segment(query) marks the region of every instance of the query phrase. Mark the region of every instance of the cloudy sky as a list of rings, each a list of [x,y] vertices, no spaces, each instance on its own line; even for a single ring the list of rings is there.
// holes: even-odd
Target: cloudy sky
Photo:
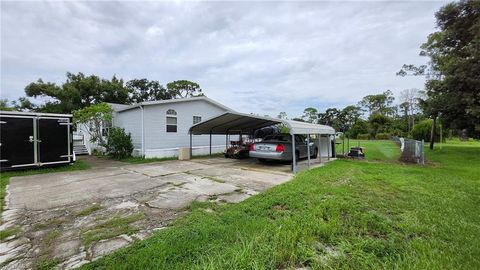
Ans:
[[[447,2],[279,2],[106,2],[72,2],[9,2],[1,1],[1,97],[13,100],[24,94],[24,86],[38,79],[59,83],[65,80],[65,72],[81,72],[110,78],[115,74],[123,79],[146,78],[164,83],[179,79],[191,80],[199,83],[207,96],[237,110],[275,116],[281,111],[286,111],[289,117],[300,116],[304,108],[312,106],[321,110],[328,107],[354,104],[363,96],[391,89],[395,94],[406,88],[423,88],[424,78],[404,78],[394,75],[404,63],[422,64],[427,60],[418,56],[419,47],[434,30],[434,12]]]

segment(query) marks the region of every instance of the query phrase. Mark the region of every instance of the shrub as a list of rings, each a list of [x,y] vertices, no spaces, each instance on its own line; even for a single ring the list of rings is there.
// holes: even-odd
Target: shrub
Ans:
[[[377,133],[375,137],[375,139],[380,140],[386,140],[390,139],[390,134],[388,133]]]
[[[362,140],[368,140],[370,139],[370,135],[368,134],[358,134],[357,137],[357,139]]]
[[[106,150],[107,154],[114,158],[119,159],[130,157],[133,150],[133,146],[130,132],[127,135],[123,128],[114,127],[109,129],[105,145]]]
[[[366,120],[358,119],[354,125],[352,126],[348,132],[348,136],[352,138],[357,138],[358,135],[368,133],[368,122],[364,121]]]
[[[422,140],[422,138],[425,142],[429,142],[430,140],[431,129],[433,120],[431,119],[428,119],[421,121],[412,128],[411,133],[411,137],[416,140]],[[435,142],[439,142],[440,140],[440,127],[438,124],[436,127],[436,133]]]

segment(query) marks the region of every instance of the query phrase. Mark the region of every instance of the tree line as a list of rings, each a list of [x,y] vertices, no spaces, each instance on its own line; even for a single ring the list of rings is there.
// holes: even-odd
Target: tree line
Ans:
[[[345,133],[349,138],[360,138],[367,139],[371,138],[388,139],[391,135],[406,136],[413,130],[415,124],[425,119],[421,112],[420,102],[426,93],[417,89],[407,89],[402,91],[400,97],[400,104],[394,104],[395,98],[392,92],[388,90],[378,94],[368,95],[364,97],[355,105],[349,105],[343,108],[329,108],[322,112],[312,107],[306,108],[301,116],[293,118],[292,120],[328,125],[333,127],[338,131]],[[286,118],[286,113],[282,112],[277,116],[280,118]]]
[[[25,87],[25,96],[10,102],[5,99],[0,100],[0,109],[5,110],[31,111],[57,113],[69,113],[96,104],[105,103],[131,104],[140,102],[180,98],[203,95],[202,89],[198,83],[186,80],[179,80],[168,83],[165,87],[157,81],[145,79],[133,79],[126,82],[122,79],[113,76],[110,80],[94,75],[87,76],[80,72],[76,74],[68,72],[66,75],[66,81],[58,85],[51,82],[45,82],[41,79],[31,83]],[[34,99],[46,100],[42,103],[38,104],[31,100]]]
[[[394,98],[390,91],[365,97],[356,105],[348,106],[342,109],[331,108],[322,113],[317,112],[315,108],[306,108],[300,120],[333,125],[337,130],[349,132],[354,138],[360,134],[366,134],[371,137],[385,132],[391,135],[401,134],[414,137],[416,131],[421,132],[432,148],[434,141],[438,140],[440,130],[438,123],[446,130],[455,131],[461,131],[462,137],[480,137],[480,1],[472,0],[463,0],[447,4],[435,13],[437,31],[429,35],[426,42],[421,45],[419,56],[427,58],[427,64],[418,66],[410,64],[404,64],[396,75],[401,76],[423,76],[426,80],[424,91],[412,90],[405,90],[402,94],[401,103],[396,106],[392,106]],[[359,116],[366,112],[363,118]]]

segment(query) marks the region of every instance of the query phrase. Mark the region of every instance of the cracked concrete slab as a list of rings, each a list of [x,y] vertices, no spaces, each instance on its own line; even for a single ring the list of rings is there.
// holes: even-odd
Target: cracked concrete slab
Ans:
[[[197,159],[189,161],[170,161],[133,165],[90,157],[86,158],[95,165],[89,170],[35,175],[11,178],[7,191],[7,204],[2,216],[4,224],[0,225],[3,229],[17,226],[21,227],[21,234],[13,236],[0,245],[0,262],[12,261],[5,265],[5,269],[33,269],[40,253],[47,254],[53,259],[59,260],[58,268],[69,269],[83,265],[132,242],[136,239],[144,239],[156,231],[164,228],[175,219],[187,213],[186,208],[194,201],[210,201],[220,203],[226,202],[235,203],[242,201],[261,191],[289,180],[293,175],[279,171],[277,166],[262,168],[256,162],[216,158]],[[84,246],[85,237],[82,232],[110,219],[131,216],[140,213],[146,217],[129,223],[133,230],[131,235],[112,236],[108,239],[96,240],[89,246]],[[48,237],[52,248],[46,248],[43,243]],[[89,213],[93,203],[101,206]],[[283,171],[289,168],[285,165]]]
[[[188,205],[199,197],[199,194],[186,190],[175,189],[158,195],[158,197],[146,203],[150,207],[158,208],[163,209],[180,209],[188,206]]]
[[[287,174],[277,174],[241,169],[233,168],[229,168],[227,173],[224,167],[210,167],[206,168],[192,172],[192,174],[203,177],[209,178],[221,179],[227,183],[232,184],[239,186],[243,188],[245,187],[259,191],[264,190],[271,187],[285,182],[291,179],[292,176]]]
[[[128,172],[115,173],[111,172],[106,174],[102,171],[97,174],[93,172],[87,172],[83,180],[78,172],[72,173],[64,173],[56,175],[45,174],[20,177],[14,177],[10,180],[8,205],[9,209],[24,208],[31,210],[42,210],[76,204],[86,201],[94,201],[106,198],[112,198],[132,194],[141,191],[164,185],[168,182],[161,178],[151,178],[140,174]],[[52,185],[51,181],[59,182],[60,180],[64,180],[64,184],[58,184]]]
[[[151,177],[164,176],[193,170],[202,169],[204,166],[198,163],[189,161],[163,161],[165,162],[143,164],[139,164],[135,165],[125,166],[124,169]]]

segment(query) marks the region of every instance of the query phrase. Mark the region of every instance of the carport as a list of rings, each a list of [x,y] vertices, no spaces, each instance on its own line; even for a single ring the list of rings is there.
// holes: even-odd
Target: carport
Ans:
[[[212,135],[226,135],[226,148],[228,145],[228,135],[232,135],[239,134],[239,135],[248,134],[252,135],[255,131],[261,128],[278,124],[283,124],[289,129],[289,133],[292,137],[292,149],[296,149],[295,142],[295,135],[307,135],[308,163],[308,167],[310,167],[311,158],[310,157],[310,140],[312,135],[317,136],[319,150],[321,143],[321,137],[326,136],[330,139],[332,135],[335,141],[335,130],[330,126],[308,123],[297,121],[273,118],[235,112],[225,112],[225,113],[196,124],[189,129],[190,139],[190,156],[192,153],[192,147],[193,135],[210,135],[210,155],[212,144]],[[295,151],[292,151],[292,172],[297,173],[297,164],[295,155]],[[327,145],[329,159],[331,155],[329,150],[333,147]],[[319,162],[321,162],[321,154],[318,155]]]

